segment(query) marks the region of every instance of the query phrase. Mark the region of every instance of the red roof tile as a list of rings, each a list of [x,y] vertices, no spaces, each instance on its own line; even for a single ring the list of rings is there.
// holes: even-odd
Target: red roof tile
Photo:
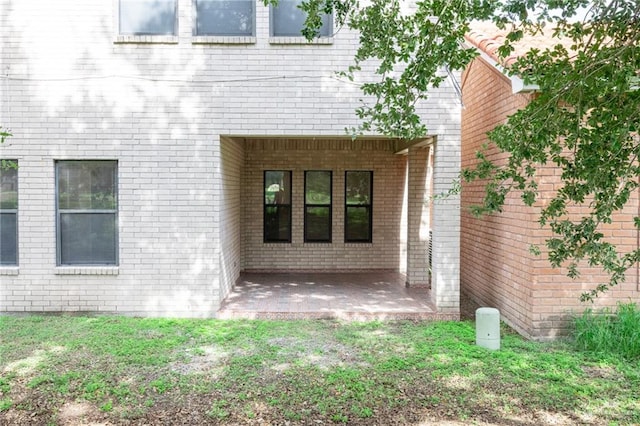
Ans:
[[[504,43],[506,35],[510,32],[509,28],[502,30],[498,28],[491,22],[472,22],[470,31],[464,36],[468,43],[477,48],[502,65],[507,67],[513,64],[519,57],[524,55],[533,48],[537,48],[543,50],[561,44],[566,48],[570,48],[572,40],[566,39],[553,38],[551,30],[535,35],[526,34],[521,40],[514,44],[514,50],[507,58],[500,58],[498,55],[498,48]]]

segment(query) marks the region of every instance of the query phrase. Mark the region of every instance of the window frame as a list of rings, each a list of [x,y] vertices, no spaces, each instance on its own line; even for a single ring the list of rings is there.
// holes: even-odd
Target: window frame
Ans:
[[[115,266],[119,266],[119,181],[118,176],[119,164],[117,160],[105,159],[71,159],[67,160],[55,160],[54,164],[55,172],[55,203],[56,225],[56,265],[59,267],[67,267],[71,266],[76,267]],[[114,234],[113,236],[115,244],[114,262],[68,263],[64,263],[62,257],[62,239],[61,220],[62,214],[114,214]],[[65,163],[72,163],[70,162],[81,163],[113,163],[115,167],[114,172],[114,187],[115,209],[61,209],[59,205],[59,179],[59,165]]]
[[[309,170],[304,172],[304,243],[332,243],[332,232],[333,188],[333,170]],[[329,204],[323,204],[307,203],[307,192],[308,174],[311,173],[329,173]],[[308,208],[328,208],[328,239],[313,239],[308,237]]]
[[[275,16],[274,9],[280,6],[280,3],[278,6],[270,5],[269,8],[269,31],[270,37],[275,38],[305,38],[301,31],[295,34],[291,33],[283,34],[275,34]],[[333,13],[331,14],[324,14],[329,17],[328,22],[327,34],[323,35],[321,31],[315,39],[330,39],[333,35],[334,17]],[[301,3],[301,0],[298,1]]]
[[[2,192],[1,185],[2,183],[1,178],[2,172],[6,168],[15,168],[16,204],[16,208],[2,208],[0,203],[0,215],[4,215],[7,214],[15,216],[15,262],[9,263],[2,262],[2,258],[0,256],[0,267],[15,267],[19,265],[19,188],[19,184],[18,159],[0,159],[0,193]]]
[[[344,243],[373,243],[373,200],[374,190],[373,186],[374,182],[374,172],[371,170],[347,170],[345,173],[344,202]],[[369,204],[349,204],[348,197],[348,174],[353,172],[357,173],[361,173],[365,172],[369,174]],[[368,216],[368,239],[348,239],[349,219],[349,207],[354,208],[367,208]]]
[[[178,7],[179,0],[169,0],[174,2],[174,11],[173,28],[172,32],[168,33],[150,32],[122,32],[122,2],[128,0],[117,0],[117,32],[118,36],[133,36],[135,37],[140,36],[163,37],[177,37],[179,29],[178,24],[179,24]]]
[[[262,196],[263,208],[263,242],[268,244],[273,243],[292,243],[292,231],[293,225],[292,221],[293,201],[293,174],[291,170],[264,170],[263,173]],[[267,204],[266,193],[267,173],[271,172],[280,172],[289,174],[289,203],[277,203]],[[287,239],[267,239],[267,209],[270,207],[288,207],[288,216],[289,226]]]
[[[251,4],[252,10],[252,16],[251,33],[198,33],[198,0],[192,0],[192,17],[193,15],[192,24],[192,35],[195,37],[256,37],[256,26],[257,22],[256,17],[257,12],[256,9],[256,1],[246,0]],[[212,0],[215,1],[228,1],[226,0]]]

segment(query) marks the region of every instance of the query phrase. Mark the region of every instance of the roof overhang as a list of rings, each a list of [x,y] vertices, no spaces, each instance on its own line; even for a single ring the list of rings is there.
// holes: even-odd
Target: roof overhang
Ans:
[[[472,47],[476,49],[479,53],[481,58],[486,62],[497,69],[501,73],[504,75],[511,81],[512,93],[516,94],[519,93],[529,93],[534,92],[539,90],[539,86],[534,84],[528,84],[521,78],[517,76],[510,75],[504,67],[493,58],[481,49],[474,45],[470,45],[465,43],[468,47]]]
[[[399,155],[406,155],[410,148],[416,148],[428,146],[433,144],[436,140],[435,136],[428,136],[426,137],[420,138],[407,141],[403,140],[397,141],[394,150],[394,154]]]

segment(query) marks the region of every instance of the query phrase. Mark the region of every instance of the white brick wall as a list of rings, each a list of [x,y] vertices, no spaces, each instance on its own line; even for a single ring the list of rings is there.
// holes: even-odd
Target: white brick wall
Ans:
[[[237,137],[266,136],[343,137],[345,128],[357,124],[354,112],[361,97],[358,85],[335,78],[334,71],[347,69],[358,37],[344,29],[327,45],[270,44],[268,9],[257,0],[255,44],[194,44],[191,34],[191,0],[179,0],[179,35],[159,43],[116,43],[116,1],[102,0],[42,2],[38,0],[0,1],[0,125],[10,128],[15,136],[0,148],[1,158],[19,158],[19,271],[1,268],[0,311],[101,311],[148,315],[211,316],[237,276],[241,263],[238,180],[243,166],[243,145],[221,135]],[[68,269],[56,268],[54,161],[60,159],[110,159],[118,161],[119,195],[119,264],[118,268]],[[459,104],[451,85],[444,84],[423,107],[431,134],[438,136],[435,166],[435,192],[444,190],[459,167]],[[444,255],[435,255],[437,282],[442,282],[442,303],[454,306],[447,298],[457,292],[458,201],[453,199],[434,209],[435,242]],[[251,266],[251,254],[245,249],[246,267]]]
[[[222,138],[219,145],[221,153],[221,161],[219,162],[221,187],[221,199],[216,208],[220,213],[220,263],[221,295],[226,295],[230,291],[239,275],[242,264],[241,246],[242,208],[241,192],[244,169],[244,145],[239,141],[232,138]]]
[[[432,168],[430,155],[431,147],[413,147],[409,149],[408,158],[408,219],[407,282],[412,286],[419,286],[423,287],[430,286],[429,252],[431,221],[432,191]]]

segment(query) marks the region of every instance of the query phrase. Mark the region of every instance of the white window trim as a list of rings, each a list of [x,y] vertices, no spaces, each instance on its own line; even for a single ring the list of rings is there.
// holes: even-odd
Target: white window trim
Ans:
[[[113,32],[114,36],[113,41],[114,44],[177,44],[179,41],[179,27],[180,0],[176,0],[175,34],[171,35],[146,35],[120,34],[120,0],[112,0],[113,8]]]
[[[86,159],[56,159],[54,162],[55,198],[56,230],[56,271],[60,270],[65,274],[72,274],[68,270],[78,270],[82,272],[76,272],[72,273],[86,275],[82,271],[96,270],[101,271],[106,270],[110,271],[114,268],[118,269],[120,260],[119,217],[119,210],[120,202],[119,197],[120,193],[119,182],[119,175],[120,165],[118,159],[101,159],[90,158]],[[116,247],[115,258],[115,264],[82,264],[78,265],[70,264],[62,264],[60,219],[61,213],[58,204],[59,191],[58,184],[58,162],[64,162],[66,161],[92,161],[115,162],[116,166],[116,207],[114,212],[116,225],[115,230]],[[115,275],[112,273],[90,272],[93,275]]]
[[[0,213],[15,214],[16,220],[16,264],[10,264],[0,265],[0,268],[7,269],[9,272],[5,274],[0,272],[0,275],[17,275],[17,268],[19,267],[20,259],[19,249],[20,239],[20,216],[19,212],[20,194],[20,185],[19,181],[20,177],[19,171],[16,176],[16,182],[18,189],[18,206],[14,209],[0,209]],[[0,160],[6,161],[15,162],[19,165],[19,159],[15,158],[4,158]],[[13,273],[13,269],[16,269],[16,274]]]
[[[192,44],[234,44],[238,45],[247,44],[257,44],[257,37],[253,36],[193,36],[191,40]]]
[[[19,275],[19,266],[2,265],[4,266],[0,266],[0,276],[15,276]]]
[[[273,36],[269,38],[269,43],[275,45],[329,45],[333,44],[333,37],[322,37],[316,38],[312,40],[308,40],[304,37],[284,36]]]
[[[119,266],[59,266],[55,268],[54,273],[56,275],[119,275]]]
[[[332,13],[330,22],[331,28],[329,29],[331,35],[327,36],[319,36],[310,41],[302,35],[298,36],[286,35],[288,36],[278,36],[273,33],[274,22],[273,5],[269,5],[269,44],[285,44],[308,45],[324,45],[333,43],[333,33],[335,24],[334,20],[334,16]]]
[[[193,37],[192,42],[194,44],[255,44],[257,41],[256,31],[257,33],[257,8],[260,4],[254,4],[253,13],[253,33],[249,35],[248,34],[240,35],[225,35],[221,34],[201,35],[197,34],[197,0],[192,0],[192,18],[191,27]]]
[[[114,39],[114,44],[178,44],[179,40],[179,36],[155,35],[116,35]]]

